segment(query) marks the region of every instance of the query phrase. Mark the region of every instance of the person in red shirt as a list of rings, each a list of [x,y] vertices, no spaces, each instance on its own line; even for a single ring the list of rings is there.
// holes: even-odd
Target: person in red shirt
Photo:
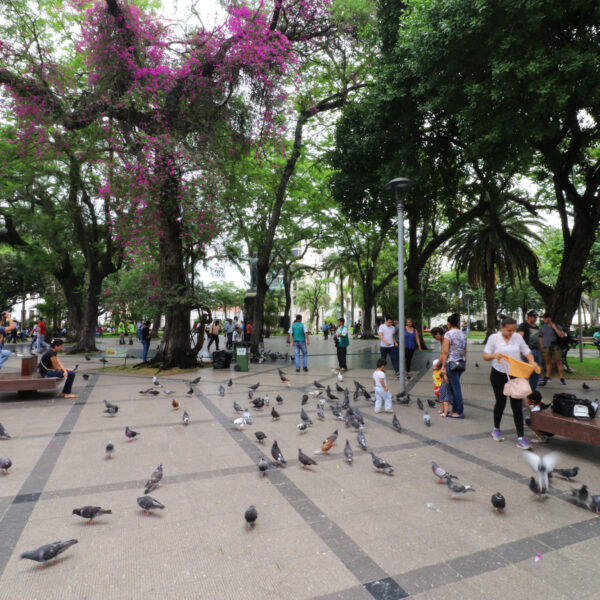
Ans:
[[[245,329],[244,341],[250,341],[251,336],[252,332],[252,325],[250,320],[248,320],[246,324]]]
[[[49,344],[45,342],[46,328],[45,323],[43,317],[40,317],[38,323],[38,327],[36,347],[36,353],[40,353],[42,349],[42,345],[46,349],[50,348]]]

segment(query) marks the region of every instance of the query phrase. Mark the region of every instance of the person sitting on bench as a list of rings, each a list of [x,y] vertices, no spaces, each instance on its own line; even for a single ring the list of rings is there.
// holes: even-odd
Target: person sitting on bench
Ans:
[[[78,398],[78,396],[70,392],[75,378],[75,371],[66,369],[62,364],[58,358],[58,353],[62,351],[64,343],[62,339],[52,339],[49,348],[42,356],[38,369],[42,377],[48,377],[67,378],[60,396],[64,398]]]
[[[4,350],[3,346],[5,334],[12,332],[15,328],[15,326],[10,314],[6,311],[1,313],[0,330],[0,369],[12,353],[8,350]],[[6,325],[1,325],[2,322]]]

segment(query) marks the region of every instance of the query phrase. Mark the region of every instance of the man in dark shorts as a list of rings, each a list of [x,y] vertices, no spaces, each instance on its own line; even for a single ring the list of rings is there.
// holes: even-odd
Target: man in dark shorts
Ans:
[[[539,385],[544,386],[551,381],[552,366],[555,365],[558,372],[561,385],[567,385],[564,376],[564,369],[562,361],[562,350],[559,344],[559,338],[564,338],[565,334],[561,327],[552,321],[552,315],[547,312],[542,315],[544,323],[540,328],[539,336],[540,342],[540,350],[545,362],[546,376],[540,381]]]

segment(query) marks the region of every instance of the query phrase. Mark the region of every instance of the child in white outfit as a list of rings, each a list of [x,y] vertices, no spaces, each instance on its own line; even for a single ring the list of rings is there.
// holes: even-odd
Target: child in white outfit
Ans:
[[[375,397],[376,398],[374,412],[377,413],[383,412],[392,413],[392,396],[387,386],[385,372],[387,363],[387,359],[379,359],[376,364],[376,369],[374,372],[372,377],[374,385]],[[382,411],[382,403],[386,407]]]

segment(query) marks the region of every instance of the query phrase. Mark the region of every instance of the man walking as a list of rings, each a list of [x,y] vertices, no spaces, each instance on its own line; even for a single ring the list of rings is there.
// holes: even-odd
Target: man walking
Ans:
[[[551,314],[546,312],[542,316],[544,323],[540,328],[539,336],[540,342],[540,350],[545,359],[546,376],[539,382],[539,386],[544,386],[551,381],[552,365],[556,365],[561,385],[567,385],[564,376],[564,370],[562,362],[562,350],[559,343],[559,338],[564,338],[565,334],[560,326],[553,323]]]
[[[308,350],[307,348],[310,344],[308,332],[302,320],[302,315],[296,315],[296,319],[288,331],[290,344],[293,342],[295,358],[296,372],[300,372],[300,352],[302,352],[303,358],[303,370],[307,373]]]
[[[335,332],[335,337],[338,341],[337,348],[337,353],[339,368],[340,371],[346,371],[347,369],[346,357],[347,353],[347,348],[349,345],[349,341],[348,328],[345,324],[345,318],[338,318],[338,326]]]
[[[380,340],[380,350],[381,358],[387,362],[387,355],[391,356],[392,363],[396,376],[399,375],[398,344],[394,339],[395,328],[391,317],[387,315],[385,322],[380,325],[378,329],[378,333]]]
[[[233,342],[233,336],[234,326],[231,318],[227,318],[224,325],[226,337],[226,349],[231,351]]]
[[[538,313],[534,310],[529,310],[526,315],[526,320],[518,326],[517,331],[520,335],[522,335],[526,344],[530,349],[533,355],[535,361],[538,365],[542,365],[540,347],[540,329],[537,324]],[[537,388],[540,376],[536,371],[533,371],[529,379],[530,386],[533,391]]]
[[[46,333],[46,326],[43,317],[40,316],[37,326],[37,334],[36,349],[36,353],[40,353],[42,349],[42,345],[46,349],[50,349],[50,345],[44,341]]]
[[[119,344],[124,346],[125,342],[125,323],[122,319],[117,326],[117,331],[119,334]]]

